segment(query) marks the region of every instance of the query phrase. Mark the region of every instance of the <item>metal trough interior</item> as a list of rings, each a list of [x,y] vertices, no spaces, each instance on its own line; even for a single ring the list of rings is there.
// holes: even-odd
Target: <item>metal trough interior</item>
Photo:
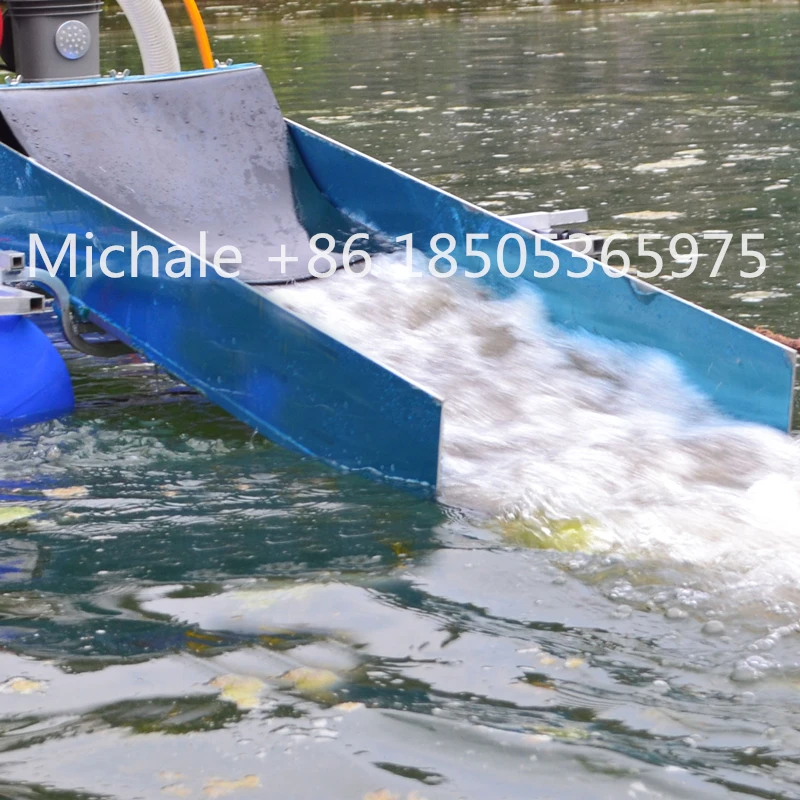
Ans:
[[[178,244],[197,251],[200,230],[205,232],[208,252],[234,243],[242,253],[242,278],[248,283],[283,283],[308,277],[306,265],[312,254],[307,231],[323,231],[343,242],[360,227],[331,204],[315,185],[286,130],[285,122],[265,73],[254,66],[139,80],[109,80],[21,85],[0,93],[0,111],[19,149],[53,171]],[[293,261],[287,261],[284,273],[273,257],[280,256],[282,244]]]

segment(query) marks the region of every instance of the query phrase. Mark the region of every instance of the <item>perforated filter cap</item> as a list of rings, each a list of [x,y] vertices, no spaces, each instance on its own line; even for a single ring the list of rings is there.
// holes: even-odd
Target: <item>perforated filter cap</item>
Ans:
[[[87,53],[91,45],[91,32],[86,24],[78,20],[68,20],[60,25],[56,31],[55,40],[56,49],[65,58],[72,60],[79,59]]]

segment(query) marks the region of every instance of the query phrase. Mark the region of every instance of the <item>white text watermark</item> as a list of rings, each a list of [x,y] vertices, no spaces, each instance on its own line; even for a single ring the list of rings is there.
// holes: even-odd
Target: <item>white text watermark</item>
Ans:
[[[92,277],[96,269],[107,278],[138,277],[143,273],[155,278],[162,276],[159,249],[152,245],[139,245],[138,230],[130,233],[129,247],[116,243],[96,251],[93,232],[87,232],[85,237],[89,244],[85,245],[82,262],[84,277]],[[197,257],[187,248],[180,245],[171,245],[166,252],[168,257],[163,266],[163,275],[168,278],[180,278],[193,277],[193,263],[199,259],[196,272],[200,277],[206,277],[208,263],[221,277],[234,278],[240,276],[238,267],[241,263],[241,254],[237,247],[226,245],[218,248],[209,263],[207,256],[207,232],[201,230]],[[39,266],[38,257],[42,260],[44,268],[55,278],[66,258],[70,278],[77,276],[78,250],[77,234],[71,233],[65,237],[53,264],[39,235],[34,233],[29,236],[29,256],[28,263],[31,276]],[[122,258],[115,256],[113,266],[108,263],[112,254],[122,254]],[[141,257],[149,257],[149,263],[140,263]],[[128,257],[124,262],[128,269],[123,268],[123,259],[127,251]]]
[[[427,260],[427,272],[435,278],[448,278],[458,273],[473,279],[485,277],[493,268],[506,278],[517,278],[523,274],[538,279],[552,278],[560,273],[570,278],[585,278],[598,268],[614,279],[629,274],[642,278],[685,278],[694,273],[701,258],[711,256],[709,277],[717,277],[735,239],[731,232],[707,231],[699,236],[680,232],[667,240],[659,234],[643,233],[635,237],[637,266],[633,266],[628,251],[611,245],[630,238],[622,234],[614,234],[605,238],[597,258],[592,257],[599,238],[581,233],[557,240],[560,247],[551,245],[552,236],[507,232],[493,246],[488,233],[466,233],[461,242],[451,233],[437,233],[424,242],[410,233],[394,238],[395,245],[404,252],[403,270],[408,277],[421,277],[419,251],[433,253]],[[108,278],[137,277],[146,273],[152,277],[181,278],[206,277],[209,265],[221,278],[237,278],[242,261],[241,251],[233,245],[220,246],[209,260],[207,250],[207,232],[201,230],[197,254],[177,243],[167,248],[162,272],[160,249],[150,244],[139,245],[138,231],[133,230],[128,248],[118,243],[100,249],[93,232],[87,232],[81,262],[84,276],[91,277],[98,271]],[[313,254],[306,260],[309,277],[324,278],[333,275],[341,268],[356,277],[363,277],[372,270],[372,258],[367,249],[371,234],[362,232],[351,235],[339,250],[334,236],[324,233],[314,234],[309,243]],[[29,266],[32,276],[40,261],[53,277],[66,264],[70,277],[76,277],[78,270],[78,239],[75,233],[67,234],[53,262],[39,234],[29,236]],[[751,244],[764,239],[764,233],[741,234],[735,246],[741,257],[753,260],[752,269],[740,269],[737,274],[744,279],[760,277],[767,268],[766,257]],[[287,266],[301,261],[297,255],[290,255],[285,244],[280,244],[279,255],[271,255],[265,260],[277,264],[281,275],[287,274]],[[660,240],[667,243],[668,258],[682,269],[665,270],[665,259],[653,246]],[[701,240],[711,251],[716,246],[716,252],[700,253]],[[380,251],[387,252],[384,239]]]

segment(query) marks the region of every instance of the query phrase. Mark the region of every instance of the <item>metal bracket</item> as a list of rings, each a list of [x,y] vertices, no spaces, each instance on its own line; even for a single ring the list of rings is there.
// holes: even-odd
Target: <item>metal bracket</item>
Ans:
[[[602,252],[605,241],[604,237],[593,234],[584,233],[580,233],[573,231],[536,230],[535,232],[553,241],[558,241],[561,245],[582,255],[598,259]],[[588,247],[586,242],[587,238],[589,241]]]
[[[505,220],[530,230],[541,231],[548,230],[556,226],[561,226],[577,224],[588,222],[588,210],[579,208],[547,212],[548,211],[530,212],[503,216]]]
[[[558,242],[564,246],[583,255],[598,258],[601,254],[605,239],[601,236],[585,233],[574,239],[569,237],[578,231],[554,231],[555,225],[560,227],[588,222],[588,213],[586,209],[577,208],[558,211],[550,211],[530,212],[504,216],[503,219],[545,237]],[[588,248],[586,242],[587,236],[589,240]]]
[[[50,304],[43,295],[9,286],[0,285],[0,316],[25,315],[42,312],[49,310]]]
[[[0,273],[20,273],[25,267],[26,261],[24,253],[20,251],[8,250],[0,250]],[[0,278],[0,282],[3,282]]]
[[[49,309],[49,304],[44,295],[15,287],[8,284],[19,282],[25,266],[25,254],[19,251],[9,250],[0,250],[0,316],[23,315],[42,312]]]

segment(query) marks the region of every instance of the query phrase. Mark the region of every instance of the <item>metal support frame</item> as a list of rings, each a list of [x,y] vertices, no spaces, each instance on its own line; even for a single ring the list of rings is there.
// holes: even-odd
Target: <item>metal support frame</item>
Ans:
[[[0,250],[0,316],[11,316],[26,315],[43,312],[49,309],[50,305],[41,294],[16,287],[9,284],[19,281],[25,267],[25,255],[22,251],[10,250]]]
[[[503,216],[504,220],[555,241],[575,252],[595,258],[601,255],[605,241],[604,237],[593,234],[583,233],[581,237],[575,238],[570,238],[566,231],[557,231],[556,228],[588,222],[588,213],[586,209],[577,208],[557,211],[550,211],[528,212]],[[586,245],[586,237],[589,237],[589,246]]]
[[[25,315],[44,312],[49,309],[49,304],[41,294],[36,293],[14,287],[2,285],[0,289],[0,316]]]
[[[563,226],[586,223],[589,217],[586,209],[577,208],[557,211],[547,211],[529,212],[510,215],[505,215],[502,219],[533,231],[546,231],[558,226]]]

